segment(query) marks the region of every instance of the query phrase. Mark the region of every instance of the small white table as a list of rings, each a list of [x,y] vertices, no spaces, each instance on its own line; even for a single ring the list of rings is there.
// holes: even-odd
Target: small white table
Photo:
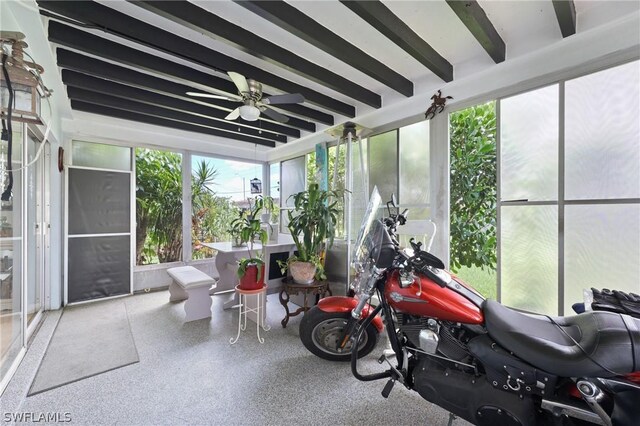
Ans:
[[[207,247],[216,250],[215,265],[218,271],[219,276],[218,285],[218,293],[230,293],[230,298],[224,304],[224,310],[238,306],[238,299],[235,291],[235,287],[238,283],[237,271],[239,259],[249,257],[248,249],[246,246],[240,247],[234,247],[231,242],[218,242],[216,243],[201,243]],[[264,247],[259,243],[254,243],[253,248],[254,253],[262,251],[263,258],[265,261],[265,282],[271,288],[275,288],[280,286],[279,280],[273,280],[275,287],[270,284],[268,279],[270,271],[270,257],[272,253],[285,252],[292,253],[295,248],[295,245],[291,236],[286,234],[279,234],[276,242],[268,242]],[[250,315],[250,319],[255,322],[254,315]],[[263,314],[267,311],[262,309]]]

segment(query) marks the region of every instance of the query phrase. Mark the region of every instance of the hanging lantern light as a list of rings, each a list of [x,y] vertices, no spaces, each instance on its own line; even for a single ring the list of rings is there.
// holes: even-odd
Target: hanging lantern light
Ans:
[[[29,122],[38,124],[42,124],[40,108],[42,93],[47,91],[42,85],[38,75],[45,72],[40,65],[24,60],[24,49],[27,45],[23,40],[24,34],[16,32],[0,32],[0,41],[4,44],[11,44],[12,52],[5,64],[13,93],[12,118],[15,121]],[[8,115],[9,86],[4,70],[0,74],[0,111],[2,116]]]
[[[250,190],[251,194],[261,194],[262,192],[262,184],[261,180],[256,177],[250,180]],[[255,144],[254,149],[254,167],[257,162],[257,144]]]

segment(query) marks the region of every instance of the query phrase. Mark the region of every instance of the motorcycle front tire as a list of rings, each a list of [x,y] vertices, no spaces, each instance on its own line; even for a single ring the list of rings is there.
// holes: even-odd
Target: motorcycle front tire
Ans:
[[[299,330],[301,341],[308,350],[320,358],[332,361],[351,361],[352,342],[351,340],[342,351],[337,351],[337,344],[351,314],[350,312],[326,312],[315,306],[305,313],[304,317],[301,321]],[[358,358],[368,355],[375,347],[381,335],[372,323],[362,332],[359,342]]]

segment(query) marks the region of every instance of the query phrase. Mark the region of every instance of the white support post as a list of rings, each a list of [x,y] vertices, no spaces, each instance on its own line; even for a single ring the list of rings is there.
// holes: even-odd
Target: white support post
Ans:
[[[183,245],[182,260],[189,263],[192,259],[192,238],[191,231],[192,221],[191,184],[192,175],[191,156],[190,152],[183,152],[182,157],[182,231]]]
[[[344,292],[348,292],[351,281],[350,269],[352,251],[351,242],[351,230],[352,214],[353,210],[352,206],[353,196],[353,176],[352,151],[352,136],[350,132],[347,137],[346,152],[346,185],[347,190],[346,201],[347,214],[345,218],[346,229],[345,229],[347,244],[347,285]]]

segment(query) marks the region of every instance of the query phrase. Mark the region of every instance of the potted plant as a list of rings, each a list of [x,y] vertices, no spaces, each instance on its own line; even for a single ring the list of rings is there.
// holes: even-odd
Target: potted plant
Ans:
[[[289,222],[288,227],[297,249],[297,255],[293,256],[285,263],[280,265],[284,271],[288,268],[295,282],[301,284],[310,284],[316,279],[326,279],[321,259],[323,250],[332,246],[335,235],[335,229],[339,212],[338,203],[343,197],[343,191],[329,191],[321,190],[318,184],[312,183],[306,191],[300,192],[291,196],[294,202],[294,210],[288,211]]]
[[[240,281],[239,287],[245,290],[261,289],[264,284],[264,261],[260,258],[260,253],[254,251],[254,243],[257,238],[264,245],[267,241],[268,236],[267,232],[261,225],[260,214],[264,209],[269,210],[273,208],[274,202],[271,197],[267,197],[257,196],[253,203],[249,199],[249,208],[242,212],[240,216],[232,221],[230,232],[234,238],[242,245],[247,245],[248,258],[244,258],[240,259],[237,272],[238,277]]]

